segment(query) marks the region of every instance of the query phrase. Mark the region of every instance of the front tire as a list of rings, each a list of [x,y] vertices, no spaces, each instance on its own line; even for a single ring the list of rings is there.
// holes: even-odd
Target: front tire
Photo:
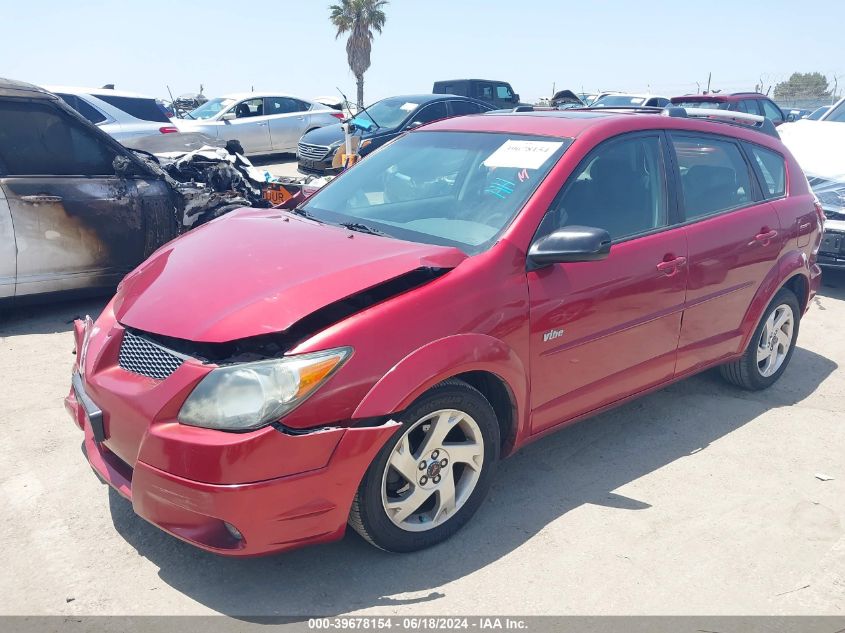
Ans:
[[[376,456],[360,484],[350,512],[349,523],[360,535],[376,547],[393,552],[411,552],[445,541],[465,525],[481,504],[488,490],[499,458],[500,436],[498,421],[491,405],[479,391],[460,380],[451,379],[434,386],[397,418],[403,424]]]
[[[800,306],[796,296],[790,289],[782,288],[770,303],[747,348],[742,357],[720,367],[721,375],[729,382],[744,389],[754,391],[768,388],[778,380],[785,370],[793,354],[798,334],[800,321]]]

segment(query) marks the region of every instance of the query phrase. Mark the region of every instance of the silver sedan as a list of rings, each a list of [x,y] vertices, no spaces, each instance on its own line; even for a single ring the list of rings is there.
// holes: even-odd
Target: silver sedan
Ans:
[[[175,123],[182,132],[201,132],[223,141],[238,140],[248,155],[289,152],[296,153],[299,139],[307,132],[317,128],[336,123],[343,118],[343,114],[322,104],[291,96],[267,93],[236,93],[212,99],[190,113],[183,119],[176,119]]]

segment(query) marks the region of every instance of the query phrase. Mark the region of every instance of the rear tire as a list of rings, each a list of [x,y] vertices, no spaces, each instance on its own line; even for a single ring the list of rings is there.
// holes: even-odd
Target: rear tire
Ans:
[[[481,393],[463,381],[451,379],[432,387],[397,418],[403,424],[376,456],[362,480],[351,508],[349,523],[361,536],[375,546],[390,552],[411,552],[432,546],[449,538],[468,522],[481,504],[488,490],[499,458],[500,436],[498,421],[491,405]]]
[[[796,296],[790,289],[782,288],[775,296],[767,308],[742,357],[720,367],[721,376],[727,381],[743,389],[754,391],[768,388],[778,380],[788,365],[793,353],[799,330],[800,318],[800,306]]]

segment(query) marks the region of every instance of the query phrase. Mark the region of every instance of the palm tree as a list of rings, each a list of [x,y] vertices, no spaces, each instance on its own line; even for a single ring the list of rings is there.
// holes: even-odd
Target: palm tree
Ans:
[[[363,97],[364,74],[371,65],[371,52],[374,35],[373,31],[381,33],[387,18],[382,8],[388,4],[388,0],[341,0],[340,4],[334,4],[329,7],[331,12],[330,20],[337,29],[336,39],[346,33],[350,33],[346,47],[349,66],[356,78],[357,84],[357,105],[362,108],[364,104]]]

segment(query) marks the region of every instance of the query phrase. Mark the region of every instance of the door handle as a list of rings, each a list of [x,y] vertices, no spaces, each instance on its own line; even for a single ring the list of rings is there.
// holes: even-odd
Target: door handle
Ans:
[[[666,261],[662,261],[657,264],[657,270],[669,277],[674,276],[679,270],[682,267],[686,264],[686,258],[682,256]]]
[[[57,203],[62,202],[62,197],[53,195],[39,194],[34,195],[27,195],[21,196],[21,200],[26,202],[37,203]]]
[[[753,241],[748,245],[754,245],[755,242],[762,244],[764,246],[768,246],[769,244],[779,233],[775,230],[770,230],[766,231],[764,226],[764,229],[754,237],[754,241]]]
[[[255,125],[260,126],[266,126],[267,124],[267,122],[259,122]]]

